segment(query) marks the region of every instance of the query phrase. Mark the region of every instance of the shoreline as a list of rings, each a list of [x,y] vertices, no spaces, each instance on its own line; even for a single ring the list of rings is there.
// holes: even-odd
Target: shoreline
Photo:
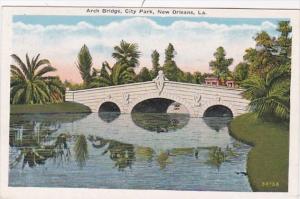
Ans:
[[[91,113],[91,110],[86,106],[78,103],[70,102],[61,102],[63,103],[49,104],[35,104],[29,105],[31,104],[14,105],[10,104],[10,115],[21,114],[54,114],[63,113],[67,114],[76,113]]]

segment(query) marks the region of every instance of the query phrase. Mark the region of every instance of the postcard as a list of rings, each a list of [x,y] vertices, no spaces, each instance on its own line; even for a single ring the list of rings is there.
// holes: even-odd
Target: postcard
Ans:
[[[216,197],[221,198],[296,198],[298,193],[299,159],[299,53],[300,17],[299,10],[176,8],[97,7],[12,7],[3,7],[1,59],[1,197],[6,198],[24,198],[26,193],[32,198],[57,197],[74,198],[88,195],[92,198],[163,198],[167,197],[182,198]]]

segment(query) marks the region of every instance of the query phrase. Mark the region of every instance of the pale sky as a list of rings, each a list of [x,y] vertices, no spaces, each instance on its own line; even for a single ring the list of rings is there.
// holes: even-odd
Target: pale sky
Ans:
[[[140,64],[139,68],[146,67],[151,67],[151,52],[156,49],[160,54],[160,63],[162,66],[164,59],[164,51],[169,42],[173,44],[177,53],[175,60],[177,64],[182,70],[192,72],[196,71],[205,72],[209,72],[209,61],[213,59],[213,54],[217,47],[222,46],[225,48],[228,57],[232,57],[235,61],[231,67],[232,70],[236,64],[241,61],[244,54],[244,50],[255,45],[253,38],[255,34],[263,30],[267,31],[270,35],[275,36],[277,23],[281,19],[249,19],[217,18],[208,18],[200,17],[196,18],[178,17],[132,17],[110,16],[31,16],[15,16],[13,20],[13,52],[17,54],[24,59],[26,52],[31,56],[41,53],[40,58],[47,58],[57,70],[56,74],[59,75],[62,80],[66,79],[73,82],[80,82],[81,78],[78,70],[75,65],[78,53],[81,47],[85,44],[89,47],[95,68],[100,68],[102,61],[108,61],[112,66],[115,61],[111,56],[114,46],[119,44],[122,39],[129,42],[137,43],[142,54],[140,58]]]

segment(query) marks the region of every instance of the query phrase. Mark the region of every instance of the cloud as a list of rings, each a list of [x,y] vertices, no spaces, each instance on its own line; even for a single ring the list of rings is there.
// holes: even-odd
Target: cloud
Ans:
[[[213,58],[213,53],[217,47],[223,46],[227,52],[228,57],[234,57],[235,64],[242,60],[245,49],[254,46],[253,36],[259,31],[264,30],[272,34],[276,33],[276,25],[268,21],[264,21],[259,25],[254,25],[244,24],[236,25],[216,24],[205,22],[197,22],[178,20],[168,26],[159,25],[154,21],[148,18],[136,17],[117,22],[113,22],[103,26],[96,26],[84,21],[82,21],[74,25],[65,25],[61,24],[44,26],[40,25],[25,24],[21,22],[15,22],[13,25],[13,51],[23,57],[27,52],[32,56],[40,52],[43,58],[47,58],[58,68],[58,72],[62,79],[67,79],[75,81],[79,81],[80,77],[75,65],[77,53],[85,43],[89,48],[93,57],[95,67],[99,67],[103,61],[115,62],[111,56],[114,46],[119,44],[122,39],[131,42],[137,43],[142,54],[140,61],[142,66],[151,67],[151,54],[156,48],[161,55],[161,64],[163,64],[164,55],[164,50],[169,42],[174,45],[177,53],[176,58],[177,65],[185,71],[197,71],[209,72],[208,62]]]

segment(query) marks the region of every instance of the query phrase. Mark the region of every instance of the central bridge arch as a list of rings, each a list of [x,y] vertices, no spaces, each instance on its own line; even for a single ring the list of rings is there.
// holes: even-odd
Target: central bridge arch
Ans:
[[[136,99],[129,104],[128,113],[132,113],[133,112],[135,107],[139,104],[150,99],[158,99],[167,100],[171,103],[168,104],[170,105],[174,102],[180,103],[182,105],[186,108],[189,114],[193,114],[193,110],[189,103],[187,101],[173,95],[168,94],[164,94],[158,95],[160,94],[155,94],[151,93],[153,94],[147,94],[140,97]]]

